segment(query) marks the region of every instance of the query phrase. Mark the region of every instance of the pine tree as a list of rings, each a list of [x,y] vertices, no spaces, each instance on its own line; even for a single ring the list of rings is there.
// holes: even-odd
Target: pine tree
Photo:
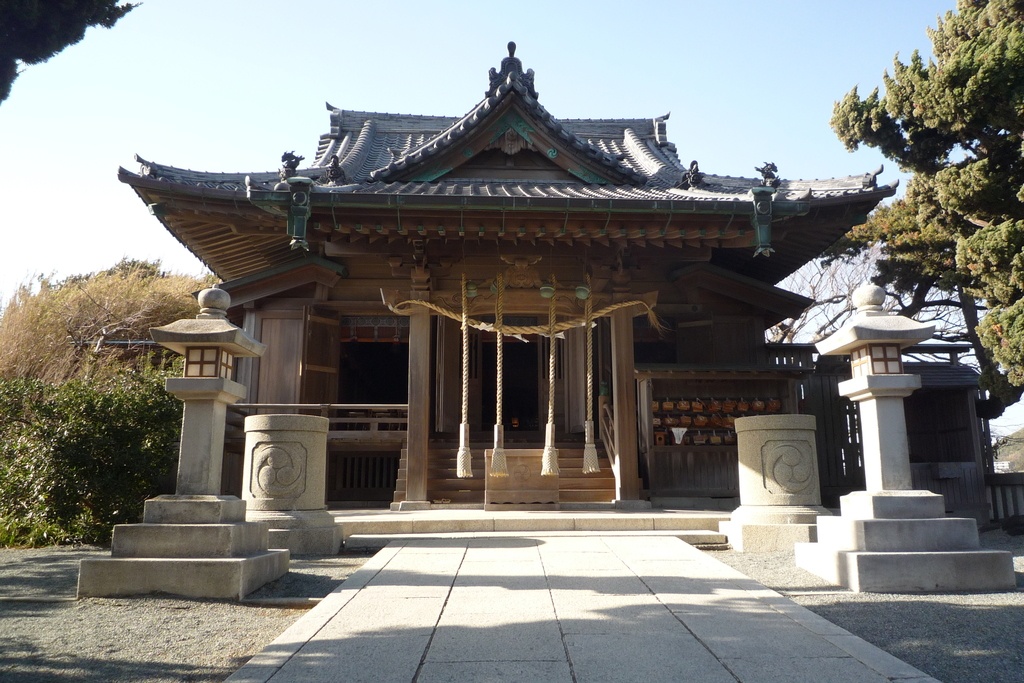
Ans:
[[[931,288],[984,300],[987,312],[974,329],[983,351],[981,359],[986,386],[1007,403],[1018,400],[1024,381],[1024,136],[1024,0],[959,0],[957,12],[948,12],[929,33],[934,57],[926,63],[916,51],[905,64],[896,56],[892,75],[883,75],[884,95],[876,88],[864,99],[855,87],[835,106],[831,126],[851,151],[862,144],[874,147],[914,175],[906,198],[873,222],[874,238],[885,242],[887,262],[879,272],[878,283],[902,293],[926,295]]]

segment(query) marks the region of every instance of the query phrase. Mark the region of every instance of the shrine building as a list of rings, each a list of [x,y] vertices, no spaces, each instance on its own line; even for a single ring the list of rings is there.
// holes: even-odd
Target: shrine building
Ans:
[[[809,347],[765,344],[765,329],[802,312],[811,301],[776,284],[822,253],[897,188],[877,183],[878,172],[821,180],[788,180],[769,162],[758,168],[756,177],[717,175],[709,164],[682,159],[668,136],[668,116],[631,119],[557,119],[540,103],[533,70],[525,70],[510,42],[508,55],[490,72],[484,97],[461,116],[407,115],[344,110],[328,105],[329,125],[310,160],[286,152],[279,172],[202,173],[143,160],[140,173],[119,172],[165,228],[215,273],[232,299],[229,317],[269,349],[262,358],[237,359],[236,379],[250,388],[237,416],[259,412],[303,412],[330,417],[327,500],[330,506],[441,504],[484,505],[490,486],[485,451],[537,453],[560,505],[607,503],[727,507],[737,494],[735,417],[767,413],[828,412],[806,387],[814,368]],[[224,482],[229,493],[241,488],[241,436],[229,430]],[[856,470],[839,450],[818,443],[824,487],[828,469]]]

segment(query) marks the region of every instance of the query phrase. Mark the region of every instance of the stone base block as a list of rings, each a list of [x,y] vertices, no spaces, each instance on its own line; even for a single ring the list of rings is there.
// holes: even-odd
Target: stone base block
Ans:
[[[647,510],[652,509],[652,505],[650,501],[646,500],[625,500],[617,499],[613,501],[613,509],[628,510]]]
[[[298,528],[288,529],[271,529],[269,533],[269,547],[287,549],[294,555],[316,555],[329,556],[339,554],[342,543],[342,533],[340,527],[335,526],[331,527]]]
[[[246,503],[235,496],[190,495],[163,495],[145,501],[143,522],[153,524],[228,524],[245,521]]]
[[[560,504],[556,502],[546,503],[525,503],[503,502],[485,502],[484,507],[484,511],[558,511],[560,508]]]
[[[736,523],[744,525],[784,525],[788,524],[815,525],[819,516],[828,516],[832,513],[819,505],[751,505],[743,504],[732,512],[730,521]]]
[[[942,552],[876,552],[840,551],[814,543],[802,543],[795,546],[797,566],[838,585],[844,586],[855,592],[874,592],[878,593],[899,592],[998,591],[1015,589],[1015,577],[1011,552],[985,550]]]
[[[430,501],[402,501],[398,503],[392,503],[390,507],[391,511],[417,511],[430,510],[432,505]]]
[[[107,558],[83,559],[80,564],[78,597],[110,597],[158,593],[163,593],[199,598],[240,599],[263,585],[284,575],[288,571],[289,555],[288,550],[271,550],[250,556],[235,558]]]
[[[817,526],[813,524],[790,523],[784,524],[747,524],[733,521],[719,523],[719,531],[728,537],[729,544],[737,551],[751,553],[785,551],[792,550],[797,543],[812,542],[817,541]]]
[[[945,516],[945,504],[943,496],[929,491],[915,490],[868,492],[863,491],[851,493],[840,498],[841,516],[845,518],[860,519],[918,519],[939,518]]]
[[[248,510],[247,517],[250,521],[263,523],[269,526],[269,546],[275,548],[287,548],[292,554],[313,555],[336,555],[340,550],[343,538],[341,527],[335,523],[333,516],[326,509],[316,510],[276,511],[262,510]]]
[[[232,524],[138,524],[116,525],[113,531],[111,554],[113,558],[192,558],[199,554],[208,558],[242,557],[254,555],[268,548],[268,529],[266,524],[241,522]]]
[[[817,522],[822,545],[839,551],[899,552],[956,551],[979,549],[980,545],[975,520],[966,518],[900,519],[850,519],[843,517],[820,517]]]
[[[672,496],[666,496],[651,494],[650,501],[653,507],[672,510],[687,510],[720,511],[730,512],[736,509],[740,503],[739,498],[735,497],[716,498],[706,497]]]
[[[496,477],[490,475],[493,449],[488,449],[484,451],[485,459],[485,479],[484,510],[559,510],[559,476],[542,476],[543,449],[505,449],[508,476]]]

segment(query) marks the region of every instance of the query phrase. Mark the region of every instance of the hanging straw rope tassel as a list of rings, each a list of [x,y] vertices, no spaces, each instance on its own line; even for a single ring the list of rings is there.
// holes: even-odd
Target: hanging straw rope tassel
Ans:
[[[548,327],[549,349],[549,361],[548,368],[549,372],[548,393],[548,419],[546,427],[545,446],[543,451],[541,476],[559,476],[559,469],[557,460],[558,454],[554,444],[555,438],[554,412],[555,400],[555,386],[556,340],[555,333],[556,299],[554,292],[549,300],[549,323]],[[552,275],[551,284],[553,289],[557,288],[556,279]]]
[[[490,475],[494,477],[508,477],[503,430],[503,335],[502,331],[503,319],[503,305],[504,287],[503,276],[499,273],[496,280],[497,296],[495,320],[496,342],[496,415],[494,429],[494,446],[491,460]]]
[[[588,294],[585,304],[585,321],[584,326],[586,337],[586,364],[587,372],[585,441],[582,472],[587,475],[600,472],[597,449],[595,444],[593,414],[593,358],[592,317],[593,301],[590,278],[589,274],[586,279]]]
[[[470,437],[468,419],[469,395],[469,331],[467,311],[468,307],[467,286],[465,275],[463,273],[461,282],[462,334],[462,410],[460,430],[460,444],[457,454],[457,478],[473,478],[471,463]]]

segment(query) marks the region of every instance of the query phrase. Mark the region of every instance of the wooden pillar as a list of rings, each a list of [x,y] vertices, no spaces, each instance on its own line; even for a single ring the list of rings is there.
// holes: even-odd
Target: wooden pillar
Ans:
[[[428,503],[427,490],[430,402],[431,317],[428,310],[418,307],[410,314],[408,411],[406,481],[406,503]]]
[[[640,498],[637,440],[637,415],[633,339],[633,318],[631,308],[617,310],[611,314],[611,342],[613,383],[612,392],[615,423],[615,448],[618,455],[618,466],[616,474],[616,497],[618,501],[634,501]]]

